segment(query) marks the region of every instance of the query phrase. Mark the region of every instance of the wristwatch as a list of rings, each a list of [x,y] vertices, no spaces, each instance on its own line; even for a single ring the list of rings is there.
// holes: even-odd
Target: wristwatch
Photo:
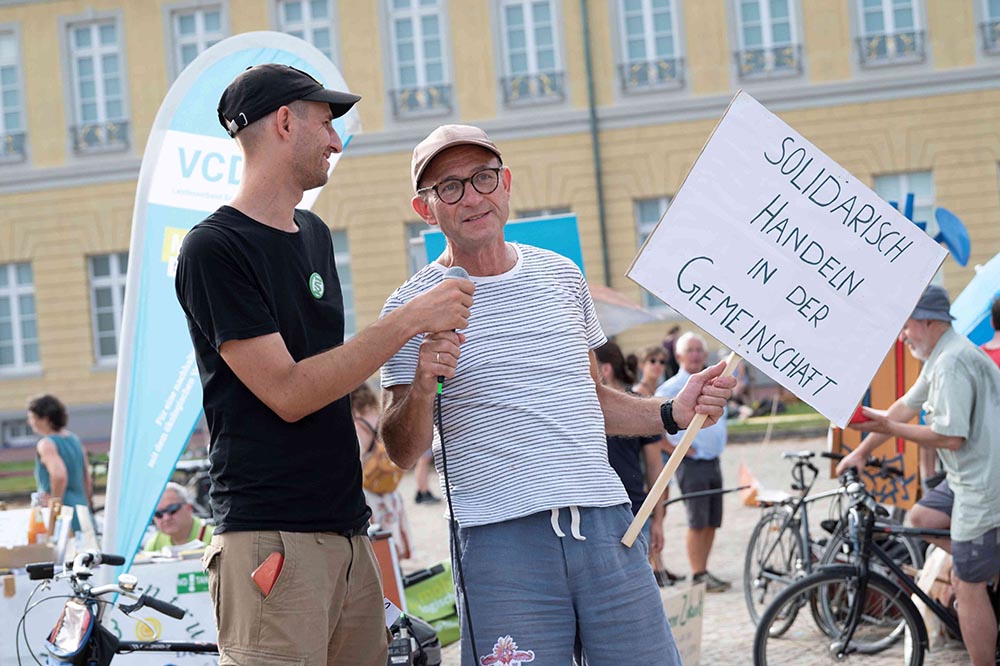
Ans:
[[[679,427],[673,416],[672,409],[672,400],[668,400],[660,404],[660,415],[662,423],[667,433],[671,435],[677,434],[679,430]]]

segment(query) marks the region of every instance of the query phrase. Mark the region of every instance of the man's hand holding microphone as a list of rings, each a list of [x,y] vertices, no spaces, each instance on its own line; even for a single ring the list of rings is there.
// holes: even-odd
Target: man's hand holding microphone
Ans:
[[[421,391],[434,392],[447,379],[454,377],[460,352],[460,347],[466,337],[457,331],[467,328],[475,287],[464,268],[453,266],[446,270],[441,284],[411,301],[412,306],[421,300],[420,307],[427,309],[428,321],[433,322],[433,327],[444,330],[428,330],[420,348],[414,384]]]

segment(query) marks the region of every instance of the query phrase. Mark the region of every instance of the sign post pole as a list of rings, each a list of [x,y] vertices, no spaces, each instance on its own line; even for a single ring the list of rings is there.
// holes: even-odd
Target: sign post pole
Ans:
[[[666,487],[696,436],[702,427],[707,417],[703,414],[696,414],[686,430],[681,441],[672,453],[622,539],[621,544],[631,547],[654,508],[657,502],[661,499]],[[721,376],[730,376],[734,374],[741,360],[734,350],[727,358],[725,368]]]

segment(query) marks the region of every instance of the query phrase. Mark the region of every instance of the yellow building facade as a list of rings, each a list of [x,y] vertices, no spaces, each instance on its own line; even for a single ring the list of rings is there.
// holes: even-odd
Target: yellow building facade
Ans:
[[[27,396],[45,391],[59,395],[71,408],[71,427],[89,439],[107,438],[113,397],[120,312],[136,180],[149,128],[172,80],[199,53],[226,36],[254,30],[278,30],[302,36],[329,55],[361,100],[361,128],[314,208],[333,229],[357,329],[375,320],[385,298],[409,276],[421,253],[412,240],[422,226],[410,207],[409,162],[411,148],[435,126],[450,122],[479,124],[497,141],[513,174],[512,210],[518,214],[569,210],[576,214],[588,280],[608,284],[650,308],[658,305],[624,276],[640,244],[678,189],[733,94],[743,88],[886,199],[915,194],[917,220],[929,220],[934,207],[947,207],[965,223],[973,251],[967,267],[947,259],[942,282],[955,297],[969,281],[974,266],[1000,252],[1000,0],[152,0],[146,1],[0,0],[0,424],[4,446],[28,442],[23,411]],[[628,352],[660,341],[666,323],[632,329],[617,339]]]

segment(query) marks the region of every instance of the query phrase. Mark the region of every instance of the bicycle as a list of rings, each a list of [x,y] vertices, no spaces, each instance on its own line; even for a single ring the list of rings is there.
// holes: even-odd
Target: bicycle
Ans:
[[[137,578],[130,574],[120,574],[117,583],[95,586],[89,583],[95,568],[102,564],[124,565],[124,557],[85,550],[63,565],[62,571],[57,572],[57,565],[52,562],[30,564],[26,567],[30,580],[41,580],[29,597],[15,632],[18,665],[22,664],[21,651],[21,639],[30,648],[25,623],[26,616],[42,603],[54,599],[67,599],[56,623],[46,639],[46,665],[80,664],[107,666],[117,654],[136,652],[152,652],[218,654],[216,643],[183,641],[122,641],[101,624],[107,607],[116,607],[127,616],[146,606],[175,619],[184,618],[185,610],[165,601],[141,593]],[[49,591],[53,581],[66,580],[72,591],[71,595],[57,594],[31,602],[42,590]],[[108,595],[119,595],[135,601],[132,605],[102,598]],[[34,653],[30,653],[36,664],[42,664]]]
[[[850,557],[849,549],[845,552],[845,524],[836,502],[833,512],[838,518],[820,522],[829,537],[816,539],[811,537],[808,504],[844,495],[842,487],[810,496],[820,471],[810,460],[816,455],[812,451],[783,452],[783,459],[794,459],[791,489],[799,494],[775,502],[761,501],[764,513],[751,534],[744,562],[743,578],[745,599],[751,619],[758,624],[761,614],[777,594],[796,580],[812,572],[816,566],[830,564]],[[919,568],[923,562],[923,553],[918,544],[907,538],[889,534],[884,537],[886,547],[896,561]],[[771,627],[776,636],[782,634],[795,620],[794,615],[788,615],[783,623]],[[821,453],[824,458],[839,459],[839,454]],[[880,522],[899,525],[887,517]],[[870,461],[873,466],[879,467],[878,461]]]
[[[947,536],[950,531],[879,524],[876,519],[886,513],[868,492],[852,468],[841,477],[841,485],[850,504],[847,514],[847,529],[856,556],[852,564],[836,564],[819,567],[815,572],[796,581],[775,597],[762,616],[755,635],[753,651],[755,666],[775,666],[808,662],[810,655],[843,662],[863,654],[865,664],[890,664],[922,665],[928,641],[925,625],[910,595],[916,595],[955,637],[962,636],[958,621],[940,602],[928,596],[877,542],[876,535],[890,533],[907,537]],[[784,617],[808,603],[815,604],[819,614],[814,627],[804,620],[788,627],[780,637],[769,631],[775,622],[784,623]],[[994,586],[990,591],[994,612],[998,606],[998,589]],[[875,569],[874,563],[891,574],[884,575]]]

